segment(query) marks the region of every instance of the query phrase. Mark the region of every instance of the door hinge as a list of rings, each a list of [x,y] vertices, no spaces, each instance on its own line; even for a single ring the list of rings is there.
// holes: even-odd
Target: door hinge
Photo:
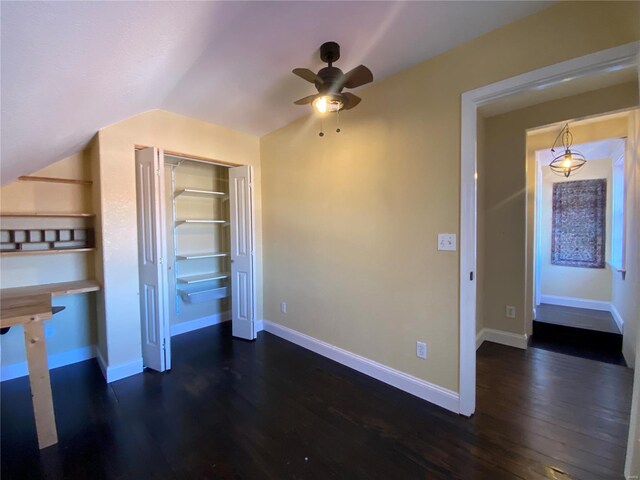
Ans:
[[[162,347],[164,364],[164,367],[166,370],[167,366],[167,358],[166,343],[166,339],[163,339]]]
[[[160,170],[158,169],[156,169],[156,176],[158,176],[159,178],[160,174]]]
[[[162,265],[163,263],[163,259],[161,256],[159,259],[159,264]]]
[[[470,272],[470,281],[473,281],[474,279],[474,272]]]

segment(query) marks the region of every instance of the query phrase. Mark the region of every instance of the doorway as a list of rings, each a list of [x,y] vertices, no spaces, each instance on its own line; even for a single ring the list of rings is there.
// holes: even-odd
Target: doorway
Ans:
[[[637,80],[637,71],[640,60],[638,53],[640,46],[637,42],[581,57],[504,80],[463,94],[461,105],[461,175],[460,270],[460,312],[459,413],[469,416],[475,412],[476,390],[476,324],[477,314],[476,303],[477,297],[475,277],[477,260],[477,199],[478,107],[503,99],[511,99],[558,85],[572,85],[575,80],[588,79],[625,69],[632,69]],[[640,454],[637,448],[637,432],[633,423],[629,432],[626,472],[630,469]],[[640,396],[640,368],[636,368],[632,410],[637,411]],[[526,305],[533,305],[533,286],[528,284],[524,291]],[[638,329],[637,307],[629,315],[631,328]],[[634,348],[640,350],[640,336],[635,335]],[[532,317],[533,309],[524,308],[524,314]],[[634,256],[633,268],[639,268],[640,264]],[[526,271],[531,272],[533,266],[527,262]],[[638,187],[638,176],[636,171],[634,185]],[[526,189],[527,198],[532,197],[531,190]],[[634,203],[637,203],[638,194],[636,190]],[[638,141],[637,132],[633,138]],[[531,241],[526,246],[532,248]]]
[[[477,297],[475,277],[477,261],[477,186],[478,108],[498,100],[517,98],[558,85],[565,84],[578,79],[592,78],[610,72],[625,69],[638,69],[638,43],[632,43],[581,57],[520,75],[464,93],[461,99],[461,146],[460,253],[460,287],[459,302],[460,320],[459,401],[459,413],[470,417],[475,411],[476,385],[476,307]],[[530,297],[533,289],[526,289],[525,294]]]
[[[256,339],[255,316],[254,203],[251,166],[235,166],[185,155],[164,152],[160,149],[149,147],[136,151],[136,167],[142,349],[144,366],[159,371],[171,369],[171,336],[195,330],[231,319],[233,336],[247,340]]]
[[[527,132],[527,154],[535,157],[535,218],[533,240],[533,308],[532,325],[527,328],[533,334],[530,340],[531,346],[614,364],[627,366],[622,354],[623,336],[623,320],[616,307],[620,300],[620,277],[624,274],[625,216],[625,157],[630,111],[623,111],[564,122],[532,129]],[[555,155],[551,150],[553,138],[559,131],[565,131],[570,122],[571,135],[579,141],[571,145],[571,150],[582,154],[587,161],[580,169],[568,176],[556,175],[548,166]]]

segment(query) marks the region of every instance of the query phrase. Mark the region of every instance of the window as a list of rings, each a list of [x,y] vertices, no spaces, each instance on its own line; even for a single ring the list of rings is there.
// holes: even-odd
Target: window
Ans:
[[[612,223],[611,238],[612,240],[610,264],[613,269],[620,271],[625,271],[625,168],[625,152],[626,144],[625,140],[616,141],[616,147],[612,153],[613,172],[612,177]]]

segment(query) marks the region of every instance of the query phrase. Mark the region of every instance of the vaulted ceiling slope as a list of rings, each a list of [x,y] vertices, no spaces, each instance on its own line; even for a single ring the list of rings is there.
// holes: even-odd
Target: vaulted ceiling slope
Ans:
[[[147,110],[160,108],[257,135],[268,133],[308,113],[308,109],[292,105],[292,101],[313,92],[313,87],[290,74],[293,67],[319,68],[318,46],[329,39],[342,44],[342,57],[337,65],[346,70],[361,63],[371,67],[377,81],[480,35],[549,6],[547,2],[167,2],[1,2],[1,85],[2,103],[1,170],[3,184],[19,175],[32,172],[82,149],[98,129]]]

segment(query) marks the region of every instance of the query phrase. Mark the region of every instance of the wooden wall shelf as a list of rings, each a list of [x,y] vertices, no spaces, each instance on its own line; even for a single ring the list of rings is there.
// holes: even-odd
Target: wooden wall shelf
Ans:
[[[95,248],[87,247],[89,248],[69,248],[65,249],[33,250],[24,250],[2,251],[0,252],[0,256],[12,256],[33,255],[54,254],[69,253],[73,253],[90,252],[95,251]]]
[[[30,176],[20,176],[17,180],[24,181],[38,182],[51,183],[70,184],[81,185],[85,185],[90,186],[94,182],[87,180],[83,180],[62,178],[52,177]]]
[[[102,286],[95,280],[90,279],[88,280],[79,280],[67,282],[53,283],[20,287],[13,287],[0,289],[0,298],[2,299],[44,294],[54,296],[60,296],[64,295],[86,293],[100,290]]]
[[[48,212],[23,212],[25,213],[17,212],[1,212],[0,217],[60,217],[64,218],[85,217],[93,217],[96,215],[93,213],[70,213]]]

